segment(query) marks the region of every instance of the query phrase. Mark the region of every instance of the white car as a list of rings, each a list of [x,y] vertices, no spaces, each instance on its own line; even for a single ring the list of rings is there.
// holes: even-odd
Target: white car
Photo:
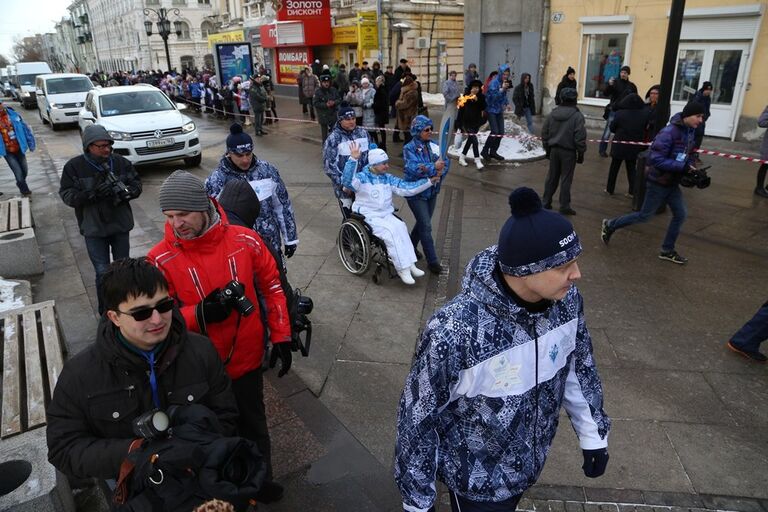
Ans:
[[[94,88],[90,80],[86,75],[78,74],[45,74],[37,76],[35,85],[36,99],[40,118],[43,124],[50,124],[53,130],[57,130],[60,124],[77,123],[79,111],[83,108],[88,91]]]
[[[135,85],[92,89],[87,95],[84,108],[78,113],[78,123],[81,133],[88,125],[95,124],[103,126],[114,139],[113,151],[129,160],[135,165],[182,159],[189,166],[199,166],[202,159],[202,148],[195,123],[188,117],[180,112],[180,108],[186,108],[173,103],[161,90],[149,85]]]

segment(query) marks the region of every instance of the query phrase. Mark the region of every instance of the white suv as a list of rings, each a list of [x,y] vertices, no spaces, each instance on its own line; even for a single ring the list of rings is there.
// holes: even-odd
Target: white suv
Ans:
[[[180,112],[180,107],[170,100],[161,90],[149,85],[136,85],[94,89],[89,92],[85,102],[85,106],[78,115],[78,123],[81,133],[89,124],[97,124],[103,126],[115,140],[113,148],[114,153],[122,155],[134,164],[142,164],[181,159],[189,166],[199,166],[202,159],[202,148],[195,123],[188,117]]]

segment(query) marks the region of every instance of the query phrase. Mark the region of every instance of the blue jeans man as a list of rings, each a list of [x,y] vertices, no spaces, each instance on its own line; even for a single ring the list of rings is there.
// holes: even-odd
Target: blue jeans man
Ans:
[[[103,298],[101,288],[101,279],[112,261],[128,258],[130,250],[129,233],[125,232],[105,237],[94,237],[88,236],[84,237],[87,251],[90,259],[95,269],[96,277],[95,281],[98,301],[98,310],[100,315],[104,313],[104,309]],[[112,260],[110,260],[110,251],[111,249]]]
[[[503,136],[505,132],[504,121],[504,116],[503,112],[499,113],[492,113],[488,112],[487,117],[490,127],[491,134],[486,141],[481,152],[481,156],[485,158],[491,157],[499,160],[503,160],[503,158],[499,156],[497,152],[501,142],[501,136]]]
[[[28,167],[26,157],[23,152],[17,152],[13,153],[9,152],[4,157],[15,177],[17,186],[22,195],[29,196],[31,192],[26,182],[26,180],[28,173]]]
[[[687,211],[680,186],[676,185],[666,187],[646,180],[646,193],[642,207],[640,211],[631,213],[612,219],[603,219],[601,237],[606,245],[614,232],[619,229],[634,224],[647,222],[652,217],[663,204],[669,205],[673,215],[661,247],[660,259],[668,260],[681,265],[687,263],[687,259],[676,253],[675,244],[687,215]]]
[[[610,111],[601,137],[601,141],[599,144],[599,152],[600,156],[607,156],[608,141],[610,137],[611,133],[610,126],[614,119],[615,115],[614,111]]]
[[[728,343],[728,347],[732,350],[746,357],[758,362],[765,363],[768,358],[758,350],[762,342],[768,339],[768,302],[765,302],[757,312],[737,333],[733,335]]]
[[[432,268],[437,268],[439,263],[432,235],[432,228],[431,221],[436,205],[437,195],[433,194],[429,199],[425,199],[417,197],[407,198],[408,204],[415,218],[416,223],[410,234],[411,241],[415,247],[421,242],[428,265]]]
[[[527,107],[523,108],[523,113],[526,120],[528,132],[531,134],[535,133],[534,132],[534,128],[532,114],[531,109]]]

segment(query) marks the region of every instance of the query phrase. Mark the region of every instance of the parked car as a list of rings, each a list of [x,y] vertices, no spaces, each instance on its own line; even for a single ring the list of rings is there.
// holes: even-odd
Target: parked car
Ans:
[[[37,75],[53,73],[46,62],[17,62],[15,65],[15,74],[12,81],[16,87],[16,98],[26,110],[36,106],[35,89],[35,83]]]
[[[35,88],[36,98],[40,118],[44,125],[49,123],[54,131],[62,124],[78,122],[78,114],[84,105],[87,94],[94,87],[87,75],[62,73],[60,74],[51,74],[39,75],[36,80]]]
[[[187,166],[198,166],[202,159],[202,148],[195,123],[180,111],[186,105],[178,105],[173,102],[160,90],[150,85],[134,85],[92,89],[88,92],[84,108],[78,113],[78,123],[81,133],[89,124],[97,124],[103,126],[115,140],[113,148],[114,152],[127,158],[135,165],[183,159]]]

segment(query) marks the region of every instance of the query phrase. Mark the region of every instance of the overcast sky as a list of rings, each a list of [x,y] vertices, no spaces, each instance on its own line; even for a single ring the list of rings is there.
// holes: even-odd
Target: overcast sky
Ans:
[[[13,39],[18,36],[24,37],[33,35],[37,33],[53,32],[55,23],[59,21],[67,12],[67,8],[73,0],[0,0],[0,53],[13,60],[12,53]]]

